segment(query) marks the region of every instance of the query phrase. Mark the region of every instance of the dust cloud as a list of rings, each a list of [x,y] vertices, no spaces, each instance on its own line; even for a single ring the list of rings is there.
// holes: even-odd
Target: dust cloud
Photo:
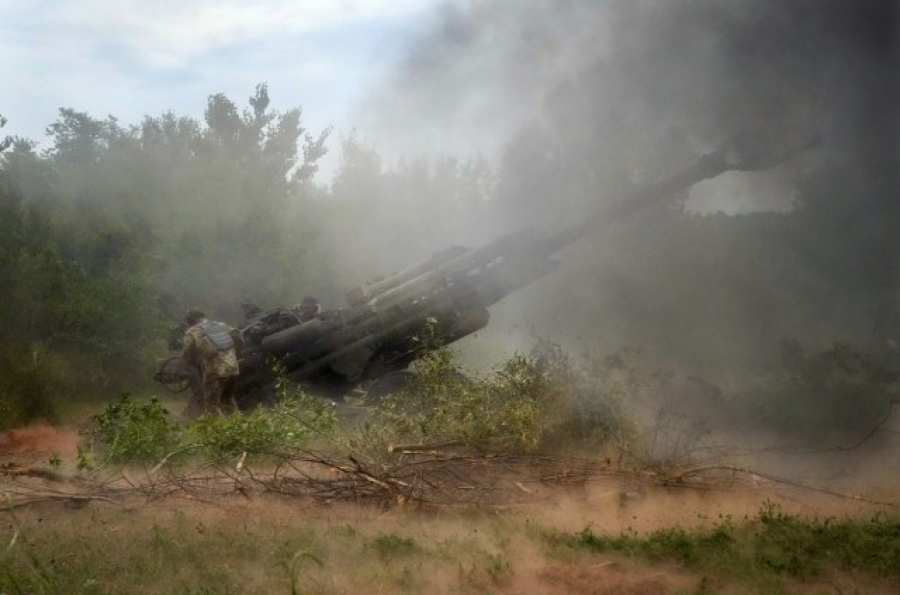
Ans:
[[[76,429],[53,426],[46,422],[39,422],[28,426],[7,431],[0,434],[0,452],[3,456],[14,455],[30,455],[34,456],[54,454],[62,458],[74,458],[77,448],[81,441],[81,437]]]

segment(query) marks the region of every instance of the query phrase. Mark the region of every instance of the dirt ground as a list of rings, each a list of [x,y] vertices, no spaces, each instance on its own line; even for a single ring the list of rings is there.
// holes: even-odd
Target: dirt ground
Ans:
[[[895,514],[900,494],[886,483],[853,493],[844,491],[855,486],[845,478],[810,489],[758,477],[712,489],[658,485],[649,475],[597,475],[578,485],[522,485],[528,496],[506,506],[430,509],[284,497],[272,494],[234,494],[204,501],[182,494],[151,500],[137,496],[116,502],[51,499],[3,512],[0,539],[8,552],[3,561],[22,572],[46,575],[48,584],[69,584],[68,592],[103,593],[361,593],[649,594],[688,593],[897,593],[897,583],[830,570],[802,582],[787,578],[774,585],[717,578],[674,563],[651,562],[625,556],[580,552],[552,545],[545,536],[586,530],[614,534],[629,530],[641,534],[666,527],[710,527],[724,519],[753,519],[763,502],[775,503],[787,513],[820,519]],[[48,462],[51,451],[64,460],[74,459],[78,430],[39,425],[0,435],[0,463],[52,470]],[[13,493],[22,485],[22,478],[0,476],[0,492]],[[59,489],[57,478],[31,477],[49,490]],[[10,556],[14,543],[19,552],[28,551],[30,558]],[[72,471],[64,466],[56,470],[63,476]]]

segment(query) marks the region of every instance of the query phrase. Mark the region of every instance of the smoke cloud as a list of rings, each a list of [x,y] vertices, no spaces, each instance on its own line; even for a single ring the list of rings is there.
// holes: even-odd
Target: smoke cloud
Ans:
[[[424,36],[386,90],[370,104],[366,124],[385,133],[381,139],[391,144],[413,138],[435,141],[437,146],[505,144],[524,124],[555,124],[562,139],[573,143],[581,132],[645,122],[632,132],[636,135],[660,126],[686,128],[701,141],[713,141],[742,129],[811,126],[846,141],[883,129],[879,126],[894,108],[897,20],[896,8],[889,1],[869,0],[858,2],[800,0],[789,4],[771,0],[638,2],[567,0],[559,2],[474,2],[466,8],[448,7],[436,28]]]
[[[361,126],[389,153],[477,153],[497,157],[499,174],[489,213],[476,222],[486,238],[524,225],[557,226],[572,222],[632,185],[653,180],[737,135],[746,134],[788,142],[818,136],[823,145],[812,153],[764,174],[729,174],[699,185],[673,204],[671,211],[745,213],[772,210],[786,215],[701,221],[698,215],[649,214],[612,228],[565,253],[562,273],[507,300],[494,316],[507,333],[513,324],[531,334],[608,346],[627,344],[664,346],[664,357],[730,364],[745,361],[784,336],[805,336],[824,345],[839,336],[862,336],[860,329],[896,315],[885,296],[896,294],[896,270],[885,274],[886,257],[898,254],[897,167],[900,163],[897,60],[898,12],[894,3],[882,1],[798,0],[679,1],[563,1],[479,1],[446,8],[435,29],[426,32],[384,91],[366,107]],[[841,211],[855,232],[846,234],[823,221]],[[808,280],[802,292],[786,289],[791,274]],[[788,214],[813,206],[822,217],[791,218]],[[832,301],[803,303],[804,296],[831,293]],[[875,284],[884,289],[876,299],[866,291]]]

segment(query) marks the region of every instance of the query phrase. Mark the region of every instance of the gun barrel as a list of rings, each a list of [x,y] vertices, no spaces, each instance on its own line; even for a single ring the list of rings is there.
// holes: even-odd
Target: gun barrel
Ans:
[[[417,266],[410,268],[389,276],[387,278],[368,284],[365,288],[365,292],[369,299],[377,298],[386,292],[431,270],[467,252],[467,248],[459,246],[454,246],[433,255],[431,259]]]
[[[595,212],[578,223],[555,234],[548,234],[545,239],[545,250],[551,254],[587,236],[597,232],[609,223],[632,216],[660,202],[676,192],[690,187],[700,181],[711,178],[735,168],[728,163],[721,151],[704,155],[700,159],[683,170],[644,187],[639,188],[629,193],[623,198]]]
[[[580,239],[599,231],[604,225],[633,215],[656,204],[678,191],[688,188],[701,181],[715,177],[728,171],[760,171],[776,166],[819,144],[821,140],[814,136],[793,144],[778,146],[768,146],[759,138],[748,134],[730,139],[714,152],[703,155],[695,162],[684,169],[647,186],[634,190],[623,198],[590,215],[582,221],[558,233],[546,236],[544,249],[551,254]]]
[[[556,269],[555,253],[611,223],[652,207],[676,192],[730,170],[746,171],[764,169],[780,163],[808,147],[810,143],[783,151],[767,151],[764,143],[739,137],[719,150],[701,157],[691,165],[654,183],[636,189],[596,209],[592,214],[561,230],[520,229],[476,248],[454,247],[437,253],[421,264],[366,284],[347,294],[349,306],[320,319],[270,329],[246,356],[250,372],[257,375],[245,381],[248,391],[265,383],[267,376],[263,362],[270,357],[278,358],[293,379],[311,383],[333,383],[341,390],[377,377],[387,371],[401,369],[415,359],[416,343],[413,339],[431,318],[438,319],[440,338],[449,344],[486,326],[489,319],[487,308],[518,289]]]
[[[455,248],[440,254],[419,266],[392,276],[372,288],[369,304],[378,312],[422,297],[433,291],[441,291],[456,283],[465,281],[467,277],[483,279],[482,270],[502,261],[505,267],[495,267],[513,273],[525,273],[528,268],[528,274],[511,275],[509,282],[500,284],[510,291],[528,283],[540,275],[534,273],[543,267],[525,267],[521,265],[544,259],[568,245],[599,230],[603,225],[636,213],[667,197],[676,191],[690,186],[698,181],[713,177],[731,168],[722,151],[704,156],[688,168],[647,187],[639,189],[575,225],[555,233],[538,232],[532,229],[522,229],[503,236],[481,247],[465,249]],[[482,305],[491,305],[503,296],[486,297],[498,291],[481,291],[487,301]]]

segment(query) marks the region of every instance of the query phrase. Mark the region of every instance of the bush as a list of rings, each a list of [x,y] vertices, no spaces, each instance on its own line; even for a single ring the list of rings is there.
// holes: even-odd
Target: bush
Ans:
[[[518,356],[505,363],[499,371],[484,379],[467,377],[458,366],[454,354],[445,347],[426,354],[417,361],[417,372],[402,390],[383,399],[366,425],[367,437],[380,443],[376,447],[384,446],[385,442],[429,443],[442,442],[457,442],[486,451],[534,451],[540,443],[543,422],[541,414],[546,408],[544,403],[548,398],[547,387],[542,385],[544,378],[523,358]]]
[[[210,456],[217,457],[238,453],[277,454],[283,449],[303,446],[316,436],[331,434],[336,426],[336,417],[332,406],[326,401],[301,392],[291,395],[283,396],[270,408],[259,407],[246,414],[225,416],[207,415],[187,423],[182,440],[186,448],[194,448]]]
[[[217,458],[243,452],[266,455],[277,454],[286,449],[304,446],[313,436],[330,434],[336,428],[336,416],[330,403],[301,392],[280,394],[277,403],[270,408],[258,408],[249,413],[225,416],[205,415],[180,427],[155,397],[143,402],[134,401],[127,393],[118,403],[107,406],[87,432],[91,442],[91,450],[101,463],[157,462],[174,453],[176,460],[198,455]]]
[[[548,446],[575,441],[581,446],[600,447],[616,439],[625,439],[630,436],[630,427],[620,400],[628,388],[613,381],[610,370],[615,366],[573,366],[559,347],[543,345],[527,356],[518,354],[502,363],[496,371],[483,376],[467,376],[460,367],[453,351],[444,346],[431,346],[423,351],[415,365],[417,373],[401,391],[384,399],[365,427],[362,437],[378,450],[391,443],[457,443],[487,452],[535,452]]]
[[[628,443],[634,440],[635,429],[624,404],[642,394],[649,385],[640,370],[629,362],[634,353],[628,350],[615,354],[600,356],[584,353],[574,362],[559,345],[541,341],[533,348],[530,357],[533,365],[549,378],[550,383],[560,388],[557,398],[557,418],[546,440],[571,445],[591,448],[614,443]]]
[[[111,463],[122,463],[134,461],[143,462],[157,461],[179,447],[180,438],[179,429],[166,408],[154,397],[145,402],[134,401],[127,392],[121,398],[119,402],[109,405],[96,417],[93,425],[87,432],[90,438],[93,453],[100,455],[101,461]]]

